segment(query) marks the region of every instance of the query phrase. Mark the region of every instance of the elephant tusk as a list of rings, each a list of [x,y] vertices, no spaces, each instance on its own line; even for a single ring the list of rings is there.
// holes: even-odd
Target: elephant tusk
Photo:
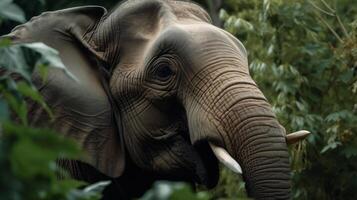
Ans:
[[[230,154],[223,148],[217,146],[209,142],[209,144],[213,152],[219,161],[223,164],[228,168],[234,172],[237,173],[242,174],[242,170],[241,167],[236,160],[234,160]]]
[[[305,130],[302,130],[286,135],[286,140],[287,144],[293,144],[299,141],[300,140],[302,140],[307,137],[310,133],[310,132]]]

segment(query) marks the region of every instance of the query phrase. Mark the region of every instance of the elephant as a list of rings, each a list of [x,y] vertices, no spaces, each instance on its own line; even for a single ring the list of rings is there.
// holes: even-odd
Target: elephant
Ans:
[[[33,104],[30,109],[31,125],[48,126],[67,137],[73,138],[89,156],[80,160],[60,160],[58,164],[69,170],[72,177],[90,182],[110,179],[112,183],[104,192],[104,198],[130,199],[141,195],[157,180],[182,181],[204,185],[210,189],[217,184],[219,176],[219,162],[241,175],[246,183],[247,194],[254,199],[289,199],[291,194],[291,173],[287,143],[296,142],[306,137],[309,132],[301,131],[287,135],[284,128],[280,125],[267,100],[249,74],[247,52],[242,43],[231,34],[212,24],[210,17],[203,8],[193,2],[168,0],[127,0],[109,12],[101,6],[84,6],[55,11],[46,12],[24,24],[14,28],[11,33],[2,37],[10,39],[14,44],[37,42],[41,42],[57,50],[66,68],[76,77],[77,81],[69,77],[61,70],[54,68],[49,69],[47,78],[44,82],[37,73],[33,73],[33,81],[47,103],[53,111],[55,120],[49,126],[47,113],[40,106]]]

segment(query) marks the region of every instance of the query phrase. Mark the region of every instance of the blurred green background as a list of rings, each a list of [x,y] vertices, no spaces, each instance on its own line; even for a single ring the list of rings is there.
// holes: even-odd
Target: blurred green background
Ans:
[[[202,0],[198,2],[208,10],[215,24],[227,30],[241,40],[248,51],[251,74],[272,105],[282,125],[290,132],[306,129],[312,132],[307,140],[291,147],[290,149],[293,172],[293,199],[357,199],[357,2],[353,0]],[[87,191],[74,189],[81,184],[67,178],[65,182],[56,180],[55,175],[58,171],[53,167],[39,179],[37,173],[54,163],[57,155],[76,156],[78,151],[71,142],[50,136],[48,130],[27,129],[25,116],[21,128],[10,125],[2,128],[7,132],[0,141],[0,199],[97,199],[96,191]],[[0,35],[7,33],[14,27],[47,10],[53,10],[82,5],[101,5],[109,9],[115,6],[119,0],[0,0]],[[219,185],[214,190],[208,191],[199,187],[194,193],[188,186],[169,183],[157,183],[142,199],[208,199],[245,199],[244,183],[226,169],[222,169]],[[10,77],[0,74],[0,116],[1,122],[15,124],[8,118],[9,113],[15,113],[20,116],[24,116],[26,112],[26,105],[21,97],[32,97],[41,102],[34,88],[12,82]],[[23,151],[36,151],[38,140],[34,141],[37,137],[45,139],[49,136],[55,145],[47,148],[52,154],[41,154],[44,158],[29,158],[28,163],[23,163],[19,155]],[[28,170],[31,159],[43,160],[44,168]],[[0,58],[6,54],[7,43],[0,42]],[[28,65],[22,74],[29,74],[34,65],[24,61],[23,65]],[[24,189],[26,184],[32,184],[29,190]],[[14,57],[12,61],[15,63],[22,59]],[[71,150],[63,152],[61,146]],[[4,66],[8,64],[0,61],[0,65]],[[32,132],[24,136],[23,132]]]

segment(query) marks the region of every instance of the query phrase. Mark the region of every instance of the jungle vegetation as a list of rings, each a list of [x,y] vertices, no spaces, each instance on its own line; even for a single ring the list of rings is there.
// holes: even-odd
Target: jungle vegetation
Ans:
[[[217,24],[233,34],[242,41],[248,52],[251,74],[271,104],[282,125],[290,132],[303,129],[309,130],[313,133],[304,141],[290,147],[291,161],[293,172],[293,199],[357,199],[357,179],[357,5],[355,0],[202,0],[197,2],[207,8]],[[9,73],[0,73],[0,124],[0,199],[66,199],[70,200],[99,199],[99,193],[108,183],[102,182],[92,186],[70,179],[65,171],[55,165],[57,157],[76,158],[81,155],[81,151],[71,140],[58,136],[51,131],[33,127],[28,123],[26,99],[31,99],[42,105],[51,116],[51,110],[47,108],[42,98],[33,86],[29,77],[35,67],[39,68],[44,79],[46,76],[46,68],[53,66],[61,66],[55,51],[40,44],[13,46],[7,41],[0,41],[0,66],[11,72],[15,72],[21,75],[20,82]],[[243,181],[238,179],[222,167],[220,181],[216,189],[208,191],[200,187],[194,192],[189,186],[179,183],[171,183],[163,182],[155,184],[152,189],[145,194],[141,199],[237,199],[246,199]],[[119,0],[0,0],[0,35],[6,34],[16,25],[24,22],[44,11],[91,4],[102,5],[109,9],[115,6]],[[58,173],[65,179],[57,180]]]

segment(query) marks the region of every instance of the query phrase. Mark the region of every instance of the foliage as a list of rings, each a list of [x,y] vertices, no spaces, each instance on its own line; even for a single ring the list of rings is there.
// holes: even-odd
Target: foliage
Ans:
[[[27,104],[25,99],[30,99],[43,107],[47,111],[50,120],[52,117],[52,113],[40,94],[31,83],[31,74],[36,66],[43,78],[46,76],[46,70],[48,66],[62,68],[70,77],[75,78],[66,69],[60,60],[56,51],[40,43],[17,45],[11,46],[9,41],[4,40],[0,40],[0,158],[0,199],[19,200],[24,199],[28,200],[35,199],[40,199],[95,200],[101,197],[100,193],[109,182],[101,182],[90,186],[84,187],[86,183],[77,181],[70,179],[66,171],[55,164],[58,158],[65,159],[79,159],[82,155],[81,151],[74,141],[65,138],[51,130],[35,128],[30,126],[27,118],[28,112]],[[13,20],[21,23],[25,20],[22,9],[11,1],[0,1],[0,6],[6,7],[8,11],[0,10],[0,20]],[[59,180],[58,177],[64,177]]]
[[[140,200],[179,200],[183,199],[198,200],[206,200],[210,199],[208,193],[206,192],[200,192],[194,193],[192,189],[187,184],[181,183],[176,183],[164,181],[160,181],[155,183],[153,187],[147,192],[145,194]]]
[[[354,191],[357,187],[357,76],[357,6],[353,0],[225,0],[220,14],[225,29],[239,38],[245,45],[249,55],[251,74],[273,106],[275,113],[288,132],[304,129],[313,132],[307,141],[291,147],[293,174],[293,191],[294,199],[353,199],[357,197]],[[27,108],[24,98],[30,98],[44,107],[51,117],[51,113],[29,80],[29,74],[36,65],[45,78],[46,67],[51,61],[37,60],[48,56],[51,50],[40,51],[28,46],[19,46],[11,50],[17,52],[16,57],[10,52],[3,54],[10,49],[0,48],[0,64],[3,68],[12,62],[12,70],[22,75],[22,82],[14,82],[9,74],[0,77],[0,119],[2,123],[7,122],[0,140],[0,199],[7,199],[8,195],[15,195],[17,199],[32,199],[21,195],[35,195],[39,199],[73,199],[88,198],[92,187],[82,190],[76,189],[81,183],[66,179],[59,181],[54,178],[63,171],[53,164],[57,156],[66,156],[73,157],[80,156],[73,143],[55,135],[52,131],[30,128],[26,118]],[[7,33],[16,25],[44,11],[89,4],[103,5],[108,8],[113,7],[119,0],[100,1],[68,0],[55,1],[51,0],[0,0],[0,35]],[[227,170],[223,168],[218,188],[210,191],[193,194],[189,187],[181,184],[158,183],[142,199],[159,199],[164,191],[169,191],[163,199],[179,194],[181,198],[192,199],[245,199],[244,182]],[[9,123],[10,114],[19,116],[18,124]],[[42,143],[43,139],[53,141],[53,148]],[[26,151],[27,158],[23,160],[16,156]],[[43,158],[35,156],[37,152],[45,153]],[[33,167],[36,162],[49,164]],[[2,41],[0,47],[8,45],[7,41]],[[57,145],[68,147],[65,151]],[[29,55],[36,59],[28,60]],[[201,3],[209,1],[197,0]]]
[[[294,199],[355,199],[357,186],[357,93],[357,6],[353,0],[334,1],[314,0],[243,0],[239,1],[231,0],[226,2],[226,9],[221,11],[221,17],[224,21],[224,28],[238,37],[244,44],[248,51],[252,76],[272,104],[274,110],[280,121],[285,127],[288,133],[305,128],[313,133],[306,142],[301,143],[291,148],[292,164],[294,171],[293,189]]]
[[[22,9],[16,4],[11,0],[4,0],[0,1],[0,8],[2,8],[0,11],[0,17],[18,22],[25,22],[25,15]]]
[[[230,200],[238,199],[241,200],[247,200],[249,199],[246,194],[244,181],[236,174],[230,170],[226,168],[222,168],[220,171],[220,177],[219,181],[218,186],[210,191],[211,197],[211,199]]]

